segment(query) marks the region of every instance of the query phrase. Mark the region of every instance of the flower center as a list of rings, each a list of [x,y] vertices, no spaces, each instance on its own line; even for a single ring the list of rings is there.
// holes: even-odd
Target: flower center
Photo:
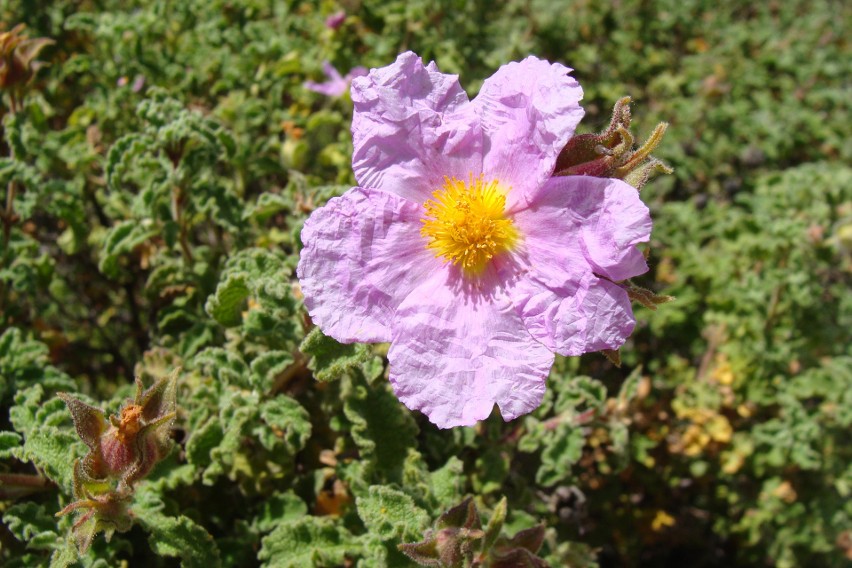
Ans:
[[[429,239],[427,247],[435,252],[435,257],[442,257],[456,264],[470,274],[480,274],[494,256],[512,248],[518,237],[518,233],[511,220],[506,218],[504,212],[506,200],[496,180],[486,183],[482,175],[475,179],[472,174],[468,183],[454,178],[445,178],[442,188],[432,193],[434,198],[423,203],[426,212],[420,234]]]
[[[125,442],[137,434],[141,428],[142,406],[131,404],[121,410],[121,414],[120,423],[116,431],[116,436],[120,441]]]

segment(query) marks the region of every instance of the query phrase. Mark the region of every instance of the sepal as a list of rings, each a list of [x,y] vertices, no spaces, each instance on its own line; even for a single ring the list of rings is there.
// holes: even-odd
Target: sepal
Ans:
[[[648,139],[638,148],[634,149],[634,137],[630,130],[631,116],[629,105],[631,101],[630,97],[624,97],[615,103],[609,127],[602,132],[595,134],[581,134],[570,139],[558,156],[553,176],[584,175],[598,177],[621,179],[640,190],[647,182],[653,173],[671,174],[674,170],[650,155],[661,142],[667,128],[667,123],[659,123]]]

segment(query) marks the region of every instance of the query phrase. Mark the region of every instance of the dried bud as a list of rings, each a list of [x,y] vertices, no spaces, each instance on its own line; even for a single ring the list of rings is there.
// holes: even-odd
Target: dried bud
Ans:
[[[23,32],[25,28],[25,24],[19,24],[9,31],[0,33],[0,89],[9,90],[14,111],[15,101],[40,67],[45,63],[36,61],[36,57],[44,47],[55,42],[48,38],[27,38]]]
[[[175,416],[175,391],[178,368],[170,377],[160,379],[146,390],[140,380],[136,380],[137,389],[135,397],[122,408],[119,414],[106,418],[104,412],[65,393],[58,393],[71,413],[77,433],[90,450],[83,459],[75,461],[73,475],[75,501],[56,514],[61,516],[74,512],[81,513],[72,528],[80,553],[85,553],[97,533],[103,531],[108,541],[114,531],[124,532],[132,527],[132,515],[129,508],[133,493],[133,485],[150,472],[154,465],[166,456],[171,446],[170,429]]]
[[[500,536],[506,516],[506,502],[505,498],[498,503],[485,530],[482,529],[480,516],[472,499],[469,498],[442,514],[436,522],[436,530],[427,530],[423,542],[402,544],[397,548],[421,566],[438,566],[443,568],[470,567],[520,567],[547,568],[547,563],[536,555],[544,540],[544,526],[539,526],[520,531],[511,539]]]
[[[118,480],[120,488],[129,487],[149,473],[154,465],[166,456],[171,446],[169,434],[175,415],[175,394],[176,372],[169,378],[162,378],[146,390],[137,378],[137,394],[133,401],[123,407],[118,416],[110,416],[108,422],[101,410],[86,404],[65,393],[59,393],[71,412],[77,433],[90,450],[83,460],[82,471],[88,479]]]
[[[607,129],[597,134],[583,134],[572,137],[558,156],[554,176],[584,175],[622,179],[640,190],[653,173],[672,173],[672,169],[650,155],[661,141],[668,126],[666,123],[660,123],[645,143],[634,151],[634,137],[630,131],[631,116],[629,106],[631,98],[625,96],[615,104],[610,124]]]

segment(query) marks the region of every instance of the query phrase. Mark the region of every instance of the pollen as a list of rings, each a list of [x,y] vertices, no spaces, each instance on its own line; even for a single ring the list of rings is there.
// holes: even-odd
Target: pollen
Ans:
[[[115,433],[117,438],[121,441],[125,442],[137,434],[142,426],[140,422],[142,415],[142,406],[131,404],[121,410],[121,415],[120,422]]]
[[[445,177],[443,186],[432,194],[432,198],[424,203],[425,214],[420,234],[428,239],[427,248],[433,250],[435,255],[455,264],[471,275],[479,275],[494,257],[513,248],[518,238],[518,233],[512,222],[505,214],[506,199],[497,180],[486,182],[481,174],[477,179],[471,174],[469,182]]]

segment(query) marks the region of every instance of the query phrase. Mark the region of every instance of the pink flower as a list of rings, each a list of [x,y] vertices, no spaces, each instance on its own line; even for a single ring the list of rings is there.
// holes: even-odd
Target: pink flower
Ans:
[[[325,61],[322,65],[324,73],[329,80],[322,83],[318,83],[311,81],[306,81],[304,84],[305,88],[324,95],[332,97],[339,97],[344,95],[347,91],[352,80],[356,77],[361,77],[367,75],[368,71],[363,67],[358,66],[352,69],[345,77],[341,76],[335,67],[329,62]]]
[[[401,54],[394,63],[353,81],[353,168],[359,185],[311,214],[302,231],[303,248],[298,269],[306,306],[316,325],[339,342],[389,342],[390,381],[396,394],[409,408],[421,410],[440,428],[472,424],[489,416],[496,402],[505,421],[534,410],[541,402],[554,354],[573,355],[622,346],[635,324],[627,293],[613,282],[646,272],[647,264],[635,244],[648,240],[652,221],[635,188],[619,180],[577,176],[552,178],[555,161],[582,117],[582,90],[566,67],[532,57],[503,66],[484,83],[478,96],[470,102],[455,76],[440,73],[433,61],[425,68],[416,53]]]

